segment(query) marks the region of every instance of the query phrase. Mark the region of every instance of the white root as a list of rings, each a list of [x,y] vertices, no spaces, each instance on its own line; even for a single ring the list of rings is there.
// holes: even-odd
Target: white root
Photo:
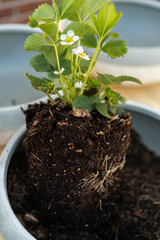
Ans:
[[[107,189],[114,184],[115,178],[114,174],[119,170],[123,169],[123,168],[125,164],[125,156],[123,156],[123,159],[121,163],[110,163],[109,167],[108,164],[108,159],[111,159],[109,158],[104,160],[105,162],[105,169],[101,174],[98,170],[96,173],[92,173],[86,177],[81,180],[78,186],[79,187],[81,187],[84,191],[85,194],[89,194],[91,191],[95,191],[99,193],[103,193],[107,194]],[[104,185],[105,183],[105,187]]]

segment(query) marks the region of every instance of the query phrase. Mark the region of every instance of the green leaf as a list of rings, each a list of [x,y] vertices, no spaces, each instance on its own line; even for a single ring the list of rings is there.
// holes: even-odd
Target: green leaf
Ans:
[[[82,45],[87,47],[90,48],[96,48],[97,46],[97,40],[94,34],[88,33],[86,33],[83,37],[81,41],[81,43]]]
[[[105,85],[109,86],[110,85],[114,84],[114,79],[116,78],[112,75],[108,74],[104,74],[98,73],[98,80]]]
[[[98,18],[99,26],[99,34],[101,37],[105,37],[117,23],[118,22],[122,15],[122,13],[116,13],[116,11],[115,7],[113,3],[109,3],[111,4],[108,4],[102,8],[99,12]]]
[[[90,97],[91,101],[95,104],[94,105],[99,102],[99,96],[95,94],[93,95],[91,95]]]
[[[67,19],[71,21],[79,21],[80,19],[79,18],[78,11],[76,12],[70,16],[69,15]]]
[[[52,48],[50,49],[49,50],[49,51],[43,53],[45,58],[54,69],[56,69],[57,63],[56,55],[55,50],[56,49]]]
[[[58,79],[60,76],[56,74],[55,75],[53,70],[52,72],[49,72],[48,77],[54,79]]]
[[[113,90],[109,87],[105,90],[105,94],[107,98],[107,102],[109,106],[110,107],[114,106],[118,107],[119,102],[119,98],[120,94],[114,91],[111,91]]]
[[[56,17],[56,20],[58,20],[60,16],[60,10],[57,3],[57,0],[52,0],[52,5],[54,9]]]
[[[67,46],[66,46],[59,44],[58,47],[58,51],[59,59],[63,59],[61,58],[66,59],[70,59],[71,57],[71,51],[70,53],[71,49]]]
[[[98,112],[108,118],[112,118],[111,117],[108,113],[106,103],[103,103],[99,102],[98,104],[97,102],[95,106]]]
[[[119,37],[119,33],[115,32],[110,32],[108,35],[109,38],[116,39]]]
[[[111,113],[113,113],[115,115],[119,115],[123,113],[125,111],[123,109],[116,106],[111,106],[113,107],[109,107],[111,108],[109,109]]]
[[[80,64],[79,63],[81,70],[82,73],[86,73],[90,64],[91,60],[91,59],[86,61],[85,59],[81,59]]]
[[[104,6],[110,1],[108,0],[85,0],[84,2],[84,6],[82,10],[81,11],[82,20],[85,21],[90,15],[90,11],[92,11],[94,13],[101,9]]]
[[[98,73],[98,79],[103,83],[106,85],[120,85],[123,83],[121,82],[127,81],[134,82],[140,84],[142,84],[140,80],[136,78],[129,76],[123,75],[116,77],[112,75],[108,74],[104,74]]]
[[[64,68],[64,70],[63,75],[67,75],[71,74],[71,61],[67,59],[61,59],[60,61],[60,65],[61,69]]]
[[[83,4],[83,0],[61,0],[61,14],[60,19],[70,18],[73,14],[74,16],[76,11],[77,12],[80,9]]]
[[[45,58],[43,54],[39,54],[31,58],[30,63],[31,66],[38,72],[51,72],[53,69],[46,59]]]
[[[102,84],[101,83],[98,79],[93,78],[89,78],[87,82],[87,85],[91,88],[100,88],[98,87]]]
[[[126,100],[123,96],[122,97],[120,93],[113,91],[109,86],[107,89],[106,87],[105,94],[106,98],[107,96],[107,101],[110,111],[111,109],[114,110],[114,108],[118,108],[119,102],[125,103],[126,101]]]
[[[90,17],[86,22],[87,26],[87,29],[86,27],[87,32],[93,34],[93,35],[97,34],[98,36],[98,33],[96,27],[95,28],[94,23]]]
[[[124,57],[124,55],[127,51],[127,46],[125,41],[118,39],[120,40],[112,40],[105,44],[103,48],[102,47],[102,51],[107,53],[111,58],[122,57]]]
[[[53,48],[53,44],[51,43],[41,35],[37,33],[34,34],[29,36],[26,40],[24,46],[25,50],[28,51],[32,50],[33,51],[43,52],[48,51]]]
[[[33,18],[37,21],[54,21],[55,19],[56,14],[55,10],[48,4],[46,3],[41,5],[34,11],[34,13],[32,15]]]
[[[39,25],[37,21],[31,16],[29,16],[29,20],[30,20],[28,24],[31,28],[39,27]]]
[[[39,78],[32,75],[30,75],[27,73],[24,75],[30,80],[32,85],[35,89],[40,91],[47,92],[47,84],[51,82],[51,80],[46,78]]]
[[[56,42],[56,39],[58,28],[57,24],[51,23],[47,23],[39,25],[40,29],[45,33],[48,34],[46,35],[50,37],[49,38],[55,42]]]
[[[33,85],[34,88],[39,89],[37,88],[42,87],[42,79],[39,78],[32,75],[30,75],[27,73],[24,75],[30,80],[32,85]]]
[[[86,109],[90,112],[92,111],[94,107],[94,103],[92,101],[89,97],[85,95],[82,95],[80,96],[73,101],[72,106],[78,109],[82,109],[82,108]]]
[[[91,15],[92,25],[91,25],[97,35],[100,36],[100,29],[98,20],[96,16],[96,14],[95,16],[93,12],[91,12],[90,15]]]
[[[119,101],[123,103],[123,105],[126,101],[126,98],[120,95],[119,97]]]
[[[62,74],[64,76],[71,74],[71,61],[67,59],[62,59],[60,62],[60,67],[61,69],[64,68],[64,70]],[[55,74],[54,73],[55,70],[58,71],[58,66],[56,66],[56,67],[53,71],[49,73],[48,77],[53,78],[59,78],[60,76],[61,75]]]
[[[113,106],[109,108],[110,112],[114,114],[115,116],[117,112],[117,106]]]
[[[142,84],[140,80],[134,77],[123,75],[119,76],[114,79],[114,81],[116,85],[120,85],[123,84],[121,83],[125,81],[134,82],[140,84]]]
[[[46,58],[46,59],[50,64],[53,68],[57,70],[57,60],[55,50],[55,48],[51,48],[50,50],[49,48],[49,51],[43,53],[45,58]],[[67,58],[68,54],[68,50],[69,50],[68,46],[62,46],[60,43],[58,46],[58,51],[59,59],[63,59]]]
[[[105,37],[104,37],[102,41],[101,46],[103,46],[103,45],[108,38],[117,39],[119,37],[119,33],[113,32],[108,33]]]
[[[72,22],[72,23],[68,25],[65,29],[63,33],[65,34],[70,30],[74,31],[74,34],[79,36],[79,37],[83,36],[86,32],[87,28],[87,25],[84,23],[76,22]]]

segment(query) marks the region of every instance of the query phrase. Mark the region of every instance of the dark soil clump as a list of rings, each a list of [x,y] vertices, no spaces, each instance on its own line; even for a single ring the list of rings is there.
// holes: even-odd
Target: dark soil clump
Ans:
[[[30,189],[35,199],[40,205],[42,210],[54,222],[60,221],[69,228],[77,228],[83,230],[87,227],[92,229],[95,224],[94,220],[96,215],[96,221],[103,220],[103,209],[107,208],[105,212],[111,211],[112,205],[108,206],[109,198],[118,186],[120,174],[124,166],[126,154],[130,139],[131,118],[129,114],[124,114],[119,117],[115,117],[111,119],[102,116],[96,111],[91,114],[87,111],[82,109],[73,111],[70,106],[66,106],[61,102],[57,100],[55,104],[49,103],[43,103],[29,106],[28,111],[25,110],[27,127],[27,132],[24,141],[28,162],[29,174],[31,180]],[[82,116],[78,117],[74,115]]]
[[[43,215],[40,208],[34,200],[29,191],[30,185],[30,181],[27,174],[28,170],[24,149],[20,146],[12,159],[9,169],[8,180],[8,192],[11,205],[17,217],[25,227],[36,239],[41,240],[101,240],[154,240],[160,239],[160,176],[160,157],[156,157],[155,154],[146,149],[140,141],[139,137],[132,131],[131,143],[128,152],[126,164],[123,171],[121,184],[110,201],[110,205],[103,205],[103,217],[95,216],[95,224],[90,227],[90,222],[84,222],[85,229],[79,229],[71,228],[73,222],[68,222],[69,228],[61,223],[60,218],[55,222],[46,216]],[[106,208],[108,212],[104,212]]]

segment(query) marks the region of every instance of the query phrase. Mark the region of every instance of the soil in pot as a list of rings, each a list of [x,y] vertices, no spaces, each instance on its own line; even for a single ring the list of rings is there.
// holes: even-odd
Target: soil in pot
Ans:
[[[28,178],[28,168],[24,150],[18,151],[13,157],[10,165],[8,179],[8,191],[11,204],[14,211],[19,219],[29,232],[38,239],[47,239],[63,240],[67,239],[78,240],[102,240],[106,239],[111,240],[120,240],[124,239],[131,240],[158,240],[160,236],[160,228],[159,224],[160,216],[160,205],[159,201],[160,195],[160,181],[159,177],[160,171],[160,158],[155,156],[153,153],[146,149],[140,141],[138,136],[133,131],[127,158],[127,162],[123,171],[121,184],[120,186],[108,201],[103,201],[103,212],[101,209],[96,215],[94,209],[88,213],[89,218],[83,222],[83,226],[74,227],[72,219],[68,220],[68,224],[66,224],[62,221],[60,216],[54,219],[49,217],[41,211],[41,207],[35,201],[30,191],[30,178]],[[95,220],[93,225],[93,216]]]

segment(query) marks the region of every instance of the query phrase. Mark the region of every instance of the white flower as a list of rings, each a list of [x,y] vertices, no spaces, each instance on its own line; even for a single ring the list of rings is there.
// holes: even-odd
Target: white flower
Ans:
[[[84,50],[82,46],[77,47],[79,48],[73,49],[73,54],[75,54],[86,60],[90,60],[89,55],[85,53],[84,54]]]
[[[64,69],[63,67],[58,73],[58,71],[54,71],[54,74],[58,75],[62,73],[63,73]]]
[[[75,33],[71,30],[70,30],[66,33],[68,34],[62,34],[60,37],[62,46],[63,45],[71,45],[75,43],[75,42],[79,40],[79,36],[73,34]]]
[[[76,89],[77,88],[81,88],[83,84],[81,81],[76,83],[75,84]]]
[[[105,103],[105,101],[103,100],[101,100],[100,103]]]

